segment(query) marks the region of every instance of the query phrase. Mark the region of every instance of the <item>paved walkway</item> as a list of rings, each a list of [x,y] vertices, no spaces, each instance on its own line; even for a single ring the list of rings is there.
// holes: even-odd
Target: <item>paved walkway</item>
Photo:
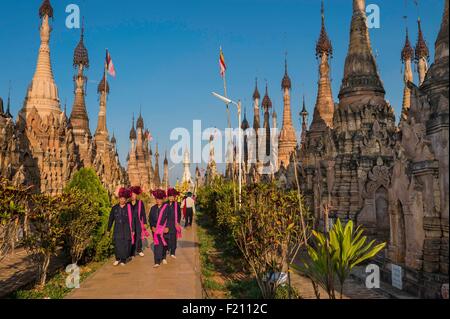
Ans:
[[[389,283],[380,282],[380,288],[374,288],[370,289],[365,286],[365,281],[366,275],[364,270],[364,266],[357,266],[344,284],[343,295],[343,299],[417,299],[417,298],[403,291],[397,289],[388,284]],[[298,271],[293,271],[291,278],[292,285],[298,289],[302,298],[307,299],[315,299],[316,297],[311,282],[307,277],[302,275]],[[323,288],[319,287],[321,299],[328,299],[328,295]],[[340,298],[340,293],[336,290],[336,298]]]
[[[202,293],[200,275],[200,268],[198,244],[196,226],[189,229],[183,229],[183,237],[178,241],[177,259],[168,258],[168,264],[155,269],[153,267],[153,253],[150,248],[145,250],[145,257],[136,257],[130,262],[124,266],[112,266],[113,259],[81,283],[81,287],[71,292],[66,298],[71,299],[202,299]]]
[[[348,278],[344,285],[343,299],[389,299],[389,296],[379,289],[368,289],[359,282],[352,278]],[[307,299],[316,299],[315,293],[310,280],[296,272],[294,272],[291,277],[291,281],[293,286],[297,288],[302,298]],[[319,287],[321,299],[328,299],[328,295],[323,288]],[[336,298],[340,298],[339,292],[336,292]]]

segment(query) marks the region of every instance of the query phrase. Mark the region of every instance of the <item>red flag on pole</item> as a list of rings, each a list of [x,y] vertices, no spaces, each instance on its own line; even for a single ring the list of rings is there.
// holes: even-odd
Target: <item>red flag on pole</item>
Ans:
[[[113,77],[116,77],[116,73],[114,65],[111,57],[108,50],[106,52],[106,66],[108,73],[109,74]]]
[[[220,55],[219,59],[220,67],[220,74],[223,78],[225,75],[226,69],[226,65],[224,55],[221,47],[220,49]]]

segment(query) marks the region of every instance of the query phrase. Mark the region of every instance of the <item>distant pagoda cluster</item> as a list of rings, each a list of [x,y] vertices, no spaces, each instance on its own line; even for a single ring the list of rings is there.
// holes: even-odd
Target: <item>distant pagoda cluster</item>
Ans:
[[[386,255],[376,261],[381,266],[383,279],[390,281],[391,264],[402,265],[404,273],[403,280],[404,289],[424,297],[439,298],[442,284],[448,283],[449,179],[448,180],[449,66],[448,1],[445,0],[441,26],[435,45],[434,62],[429,66],[430,53],[423,35],[421,20],[417,21],[418,26],[417,43],[412,46],[406,29],[405,43],[400,56],[404,71],[403,103],[399,124],[395,122],[394,109],[385,98],[385,91],[372,50],[367,26],[364,0],[353,0],[353,10],[350,29],[350,41],[344,67],[344,73],[337,103],[333,101],[330,76],[330,60],[333,55],[333,48],[325,26],[324,6],[322,1],[321,28],[315,54],[318,61],[318,90],[312,121],[310,127],[304,100],[300,113],[302,129],[298,142],[292,123],[290,91],[292,87],[286,61],[284,75],[281,82],[284,109],[280,132],[274,139],[269,130],[276,128],[277,113],[273,110],[266,83],[265,94],[260,105],[260,94],[256,85],[253,95],[253,130],[260,133],[260,111],[262,106],[264,136],[257,136],[256,153],[244,138],[242,169],[244,173],[243,183],[274,181],[286,189],[296,189],[299,185],[308,207],[315,217],[316,227],[323,230],[325,218],[330,225],[335,218],[354,221],[359,225],[363,225],[371,237],[388,243]],[[217,175],[212,142],[211,153],[205,176],[207,185]],[[226,166],[225,177],[237,181],[239,166],[235,160]],[[258,146],[278,155],[276,164],[262,161]],[[241,127],[246,132],[250,127],[245,114]],[[416,66],[418,83],[413,84],[413,62]]]
[[[39,10],[40,22],[40,45],[35,73],[27,91],[23,106],[15,123],[10,111],[10,98],[5,111],[0,97],[0,174],[18,184],[33,185],[36,192],[42,192],[54,195],[59,194],[77,170],[83,167],[93,167],[105,186],[112,194],[119,185],[126,184],[128,179],[125,171],[119,162],[115,137],[110,138],[106,123],[107,98],[110,89],[104,74],[97,91],[100,98],[100,106],[97,127],[94,136],[91,135],[85,101],[87,78],[84,73],[89,67],[88,51],[84,44],[84,27],[81,31],[81,38],[74,51],[73,64],[76,71],[74,77],[75,95],[70,118],[61,107],[57,86],[54,80],[50,55],[50,37],[52,29],[49,22],[53,15],[53,9],[49,0],[44,0]]]

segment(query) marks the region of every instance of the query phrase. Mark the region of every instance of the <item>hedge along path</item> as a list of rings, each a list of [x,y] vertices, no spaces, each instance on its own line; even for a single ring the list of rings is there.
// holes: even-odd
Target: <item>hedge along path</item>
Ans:
[[[66,299],[202,299],[202,292],[200,274],[199,246],[197,235],[197,227],[194,223],[192,228],[183,229],[182,238],[178,240],[177,259],[172,259],[169,255],[167,258],[168,264],[155,269],[152,267],[154,263],[152,250],[148,248],[144,251],[145,257],[134,257],[132,261],[123,266],[113,266],[114,257],[88,278],[80,284],[80,288],[74,290],[66,296]]]

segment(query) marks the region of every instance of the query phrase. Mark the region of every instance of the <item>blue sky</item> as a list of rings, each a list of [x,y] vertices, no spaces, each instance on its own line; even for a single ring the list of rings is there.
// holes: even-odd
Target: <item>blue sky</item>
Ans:
[[[176,142],[168,140],[173,127],[192,129],[192,119],[202,119],[202,128],[215,127],[222,129],[227,126],[225,107],[209,93],[214,90],[222,93],[223,85],[219,75],[218,58],[219,45],[223,48],[228,67],[227,77],[230,97],[241,100],[250,112],[255,77],[259,78],[261,92],[267,78],[271,98],[281,121],[282,97],[280,85],[284,70],[284,54],[288,52],[289,73],[293,84],[292,97],[293,118],[296,129],[300,129],[299,112],[303,92],[305,94],[308,112],[312,115],[317,89],[317,63],[315,59],[315,45],[320,29],[320,0],[164,0],[135,0],[127,2],[122,0],[53,0],[54,14],[51,48],[53,70],[62,104],[66,101],[69,113],[73,102],[73,51],[79,39],[79,30],[65,28],[66,6],[72,3],[79,5],[86,24],[85,43],[89,51],[91,66],[87,73],[89,79],[87,102],[91,131],[95,132],[98,108],[97,83],[101,77],[106,47],[110,50],[117,72],[117,78],[110,80],[111,92],[108,103],[107,119],[110,133],[115,132],[122,165],[126,165],[125,160],[129,146],[129,135],[132,113],[138,114],[142,104],[142,115],[154,138],[159,143],[161,154]],[[370,29],[373,50],[377,53],[377,63],[386,91],[386,97],[394,107],[398,118],[402,96],[402,81],[400,52],[404,43],[405,23],[403,16],[407,15],[412,44],[417,40],[417,15],[421,17],[424,34],[432,54],[441,19],[444,0],[419,1],[419,11],[410,0],[368,0],[366,4],[377,4],[381,10],[381,29]],[[6,100],[9,82],[12,82],[12,112],[15,117],[23,103],[27,87],[34,73],[39,43],[39,26],[38,9],[42,0],[2,2],[2,11],[7,12],[0,20],[0,95]],[[352,11],[352,0],[325,0],[327,29],[334,47],[332,64],[333,96],[337,100],[349,38],[349,28]],[[181,173],[181,165],[171,171],[172,183]],[[231,119],[236,124],[234,112]],[[249,120],[254,116],[247,112]]]

